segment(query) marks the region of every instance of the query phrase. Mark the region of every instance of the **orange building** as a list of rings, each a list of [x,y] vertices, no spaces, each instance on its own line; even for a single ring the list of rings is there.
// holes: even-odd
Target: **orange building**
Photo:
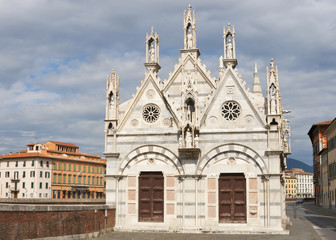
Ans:
[[[52,198],[61,198],[65,199],[78,198],[84,198],[97,199],[105,198],[105,180],[104,178],[106,166],[106,160],[98,156],[89,154],[79,153],[79,147],[73,144],[49,141],[43,145],[43,151],[46,151],[47,155],[52,156],[52,181],[51,188]]]

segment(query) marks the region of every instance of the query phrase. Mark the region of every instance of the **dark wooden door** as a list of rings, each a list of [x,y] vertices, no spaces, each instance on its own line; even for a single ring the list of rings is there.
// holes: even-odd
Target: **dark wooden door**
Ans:
[[[219,222],[246,222],[246,180],[243,174],[221,174],[219,178]]]
[[[164,213],[164,180],[162,172],[141,172],[139,179],[139,221],[144,222],[163,222],[164,216],[163,211]]]

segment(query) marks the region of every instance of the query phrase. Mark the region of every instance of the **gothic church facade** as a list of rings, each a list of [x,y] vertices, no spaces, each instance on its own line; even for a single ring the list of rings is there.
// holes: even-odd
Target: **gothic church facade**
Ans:
[[[105,141],[105,155],[107,160],[106,187],[106,203],[116,207],[116,221],[115,230],[125,231],[134,230],[150,230],[192,232],[261,233],[288,233],[286,226],[284,172],[286,165],[286,157],[290,152],[290,132],[281,102],[277,68],[272,60],[267,71],[267,90],[264,98],[256,66],[254,74],[252,92],[247,88],[236,68],[237,63],[235,42],[236,38],[234,26],[224,27],[224,54],[219,59],[218,77],[213,77],[201,62],[199,49],[197,47],[195,11],[190,6],[184,13],[184,48],[180,50],[181,56],[167,80],[161,81],[157,74],[160,68],[159,61],[159,38],[153,29],[146,37],[146,70],[145,77],[131,99],[123,103],[119,103],[119,78],[114,70],[107,78],[106,97]]]

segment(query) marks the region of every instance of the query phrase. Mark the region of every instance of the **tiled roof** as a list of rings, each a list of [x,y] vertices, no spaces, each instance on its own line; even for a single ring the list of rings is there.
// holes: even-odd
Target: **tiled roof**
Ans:
[[[52,141],[46,141],[49,142],[54,143],[58,145],[67,146],[69,146],[79,148],[79,147],[73,144],[69,143],[60,142]]]
[[[0,157],[0,159],[7,159],[18,158],[35,157],[43,157],[50,158],[50,156],[37,152],[16,152],[18,153],[13,153],[5,155]]]
[[[312,124],[315,125],[325,125],[329,124],[334,120],[328,120],[326,121],[319,122]]]

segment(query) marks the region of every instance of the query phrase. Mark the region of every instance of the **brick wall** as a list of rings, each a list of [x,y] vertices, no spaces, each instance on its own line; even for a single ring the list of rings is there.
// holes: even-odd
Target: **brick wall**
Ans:
[[[0,239],[13,239],[41,238],[74,235],[80,235],[87,236],[91,233],[97,234],[101,231],[105,231],[105,208],[107,212],[107,229],[113,229],[115,222],[115,209],[105,206],[49,206],[39,206],[0,204]]]

